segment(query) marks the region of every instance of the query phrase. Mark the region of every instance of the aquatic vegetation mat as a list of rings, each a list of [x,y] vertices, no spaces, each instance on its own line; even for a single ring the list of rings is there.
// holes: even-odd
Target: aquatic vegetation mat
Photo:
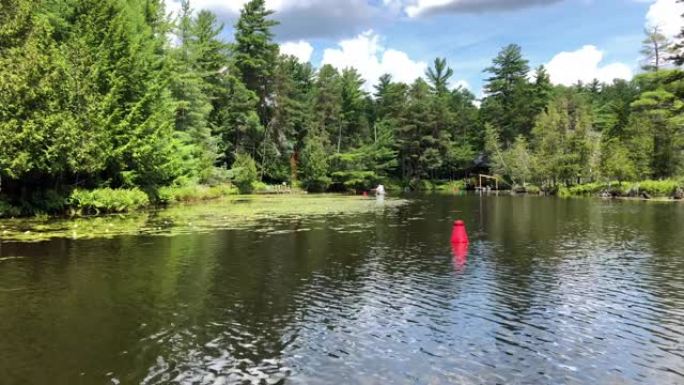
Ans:
[[[399,199],[389,199],[382,201],[361,197],[334,195],[281,195],[279,196],[236,196],[216,201],[193,204],[178,204],[165,209],[145,211],[135,213],[92,217],[40,219],[36,218],[0,220],[0,239],[4,242],[35,242],[58,238],[87,239],[141,234],[170,235],[226,229],[242,229],[265,223],[297,220],[307,217],[326,217],[332,215],[351,215],[389,210],[404,205],[407,201]]]

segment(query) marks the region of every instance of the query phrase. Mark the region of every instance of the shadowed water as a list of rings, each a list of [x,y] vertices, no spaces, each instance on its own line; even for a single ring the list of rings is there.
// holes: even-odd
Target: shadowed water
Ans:
[[[255,219],[248,227],[184,232],[163,237],[145,234],[81,240],[59,238],[37,243],[3,242],[0,254],[0,384],[24,384],[496,384],[684,384],[684,205],[527,197],[431,196],[412,198],[408,204],[381,206],[344,215],[335,214]],[[472,240],[467,258],[454,256],[449,242],[451,224],[456,217],[466,220]]]

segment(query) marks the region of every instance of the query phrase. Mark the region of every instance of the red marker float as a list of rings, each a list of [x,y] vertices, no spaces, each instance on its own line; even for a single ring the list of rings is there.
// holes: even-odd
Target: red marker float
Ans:
[[[469,241],[464,221],[458,220],[454,223],[451,240],[452,244],[469,244]]]

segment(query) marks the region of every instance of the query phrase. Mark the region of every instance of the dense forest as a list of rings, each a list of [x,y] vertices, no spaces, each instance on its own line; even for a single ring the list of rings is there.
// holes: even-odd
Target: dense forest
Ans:
[[[475,172],[496,174],[511,186],[537,186],[547,191],[588,182],[680,178],[684,173],[684,73],[677,67],[683,64],[684,32],[672,43],[655,28],[646,32],[643,47],[643,72],[630,81],[553,86],[543,65],[532,70],[519,45],[505,46],[484,71],[486,83],[482,100],[466,89],[448,87],[454,73],[445,59],[437,58],[424,76],[409,84],[396,82],[387,74],[378,79],[371,94],[363,90],[365,81],[354,67],[340,71],[329,65],[317,68],[280,53],[272,29],[277,23],[263,0],[253,0],[245,5],[234,27],[234,40],[224,41],[223,26],[212,12],[192,9],[186,0],[179,15],[168,15],[161,0],[0,0],[0,203],[58,212],[75,192],[99,189],[137,189],[156,200],[164,187],[234,184],[246,193],[260,183],[295,185],[310,191],[364,190],[378,183],[409,189],[429,188],[436,181],[460,180]]]

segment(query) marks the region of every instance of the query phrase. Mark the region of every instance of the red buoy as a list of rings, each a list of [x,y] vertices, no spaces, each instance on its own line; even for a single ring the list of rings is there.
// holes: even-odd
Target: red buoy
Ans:
[[[469,241],[464,221],[458,220],[454,223],[451,240],[452,244],[468,244]]]

